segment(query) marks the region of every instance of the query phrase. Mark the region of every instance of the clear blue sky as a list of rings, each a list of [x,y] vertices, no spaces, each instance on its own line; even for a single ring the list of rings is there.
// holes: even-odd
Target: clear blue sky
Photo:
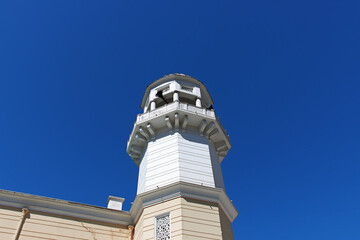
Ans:
[[[0,188],[15,191],[104,206],[109,195],[126,197],[125,210],[129,210],[131,201],[135,198],[138,168],[126,154],[126,144],[147,84],[166,74],[180,72],[196,77],[206,85],[215,102],[214,107],[231,138],[232,148],[222,165],[227,193],[240,213],[233,225],[236,239],[258,240],[269,239],[279,240],[360,239],[360,43],[360,1],[305,0],[297,1],[168,1],[10,1],[2,0],[0,6]]]

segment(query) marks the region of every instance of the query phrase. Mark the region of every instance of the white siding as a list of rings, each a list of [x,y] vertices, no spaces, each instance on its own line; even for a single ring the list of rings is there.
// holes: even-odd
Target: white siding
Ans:
[[[209,142],[207,138],[189,132],[185,133],[175,132],[175,133],[160,137],[148,143],[142,160],[140,165],[139,174],[138,189],[137,194],[170,184],[175,182],[182,181],[212,187],[223,187],[223,183],[219,159],[212,146]]]
[[[210,154],[212,162],[212,166],[215,180],[215,187],[225,189],[224,184],[222,172],[221,167],[220,160],[212,144],[210,144]]]
[[[192,183],[211,187],[215,187],[210,155],[209,144],[207,138],[197,135],[189,133],[184,133],[182,134],[178,134],[179,153],[180,173],[181,177],[181,181],[183,181]]]
[[[109,224],[102,222],[92,221],[88,221],[84,219],[46,213],[37,212],[30,210],[30,213],[25,220],[20,236],[19,240],[87,240],[91,239],[104,240],[128,240],[130,236],[130,230],[125,226],[114,224]],[[21,209],[4,208],[0,205],[0,240],[8,240],[13,239],[20,220],[21,213]]]
[[[147,158],[147,152],[145,152],[141,163],[139,167],[139,172],[138,183],[137,192],[138,194],[145,191],[145,182],[146,176]]]

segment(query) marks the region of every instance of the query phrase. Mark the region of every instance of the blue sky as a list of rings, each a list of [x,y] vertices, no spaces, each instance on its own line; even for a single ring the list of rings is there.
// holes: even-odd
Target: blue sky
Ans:
[[[0,3],[0,188],[101,206],[105,206],[108,195],[126,197],[125,210],[129,209],[136,193],[138,168],[126,154],[126,143],[137,114],[141,112],[140,102],[147,85],[165,74],[178,72],[188,74],[205,83],[215,103],[214,108],[231,138],[232,148],[222,164],[226,190],[240,214],[233,224],[235,239],[295,239],[360,239],[360,233],[360,111],[360,44],[360,1],[211,1],[5,1]]]

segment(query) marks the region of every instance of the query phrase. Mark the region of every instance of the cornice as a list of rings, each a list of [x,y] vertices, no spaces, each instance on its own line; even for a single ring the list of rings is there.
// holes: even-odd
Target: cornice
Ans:
[[[238,213],[223,189],[218,188],[214,188],[183,182],[179,182],[137,195],[129,212],[110,209],[101,207],[63,200],[28,194],[15,192],[4,190],[0,190],[0,205],[15,208],[26,208],[31,211],[35,211],[71,217],[122,225],[126,226],[136,223],[143,209],[147,207],[180,197],[195,199],[218,204],[222,209],[231,222],[237,217]]]
[[[129,212],[109,209],[107,208],[84,204],[80,203],[57,199],[22,193],[15,192],[4,190],[0,190],[0,205],[17,208],[26,208],[30,210],[53,214],[85,219],[104,222],[109,223],[123,225],[128,225],[132,224],[132,219]]]
[[[181,197],[195,199],[215,203],[219,205],[222,209],[230,221],[233,222],[236,217],[237,217],[238,213],[231,201],[228,197],[224,190],[219,188],[214,188],[183,182],[179,182],[166,186],[137,195],[130,210],[130,213],[133,218],[133,222],[136,223],[143,209],[147,207],[167,201],[176,198]]]
[[[127,145],[127,152],[137,165],[139,166],[142,155],[146,147],[147,142],[156,138],[159,132],[168,131],[169,134],[175,131],[190,131],[195,132],[201,136],[206,136],[212,143],[216,150],[221,162],[224,159],[231,147],[230,139],[226,131],[223,127],[219,119],[216,115],[214,110],[198,107],[186,103],[174,102],[149,112],[138,115],[129,139]]]

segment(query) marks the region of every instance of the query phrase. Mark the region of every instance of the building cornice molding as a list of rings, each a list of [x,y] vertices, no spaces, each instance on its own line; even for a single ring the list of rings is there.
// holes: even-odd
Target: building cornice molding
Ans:
[[[214,110],[193,106],[186,103],[173,102],[149,112],[138,114],[137,119],[134,125],[127,144],[127,153],[139,167],[142,156],[146,147],[147,142],[156,138],[159,132],[163,132],[167,130],[168,134],[176,131],[183,132],[181,131],[195,132],[200,135],[206,136],[217,150],[220,162],[224,159],[231,147],[230,139],[226,131],[222,125]]]
[[[147,207],[167,201],[176,198],[181,197],[194,199],[218,204],[232,223],[237,216],[239,214],[223,189],[217,188],[208,187],[184,182],[178,182],[166,186],[137,195],[130,210],[130,213],[133,218],[133,222],[136,223],[143,209]]]
[[[60,215],[103,222],[108,223],[117,224],[126,226],[132,224],[132,219],[130,213],[125,211],[114,210],[102,207],[84,204],[80,203],[57,199],[34,195],[4,190],[0,190],[0,205],[17,208],[26,208],[30,210],[47,213]]]

